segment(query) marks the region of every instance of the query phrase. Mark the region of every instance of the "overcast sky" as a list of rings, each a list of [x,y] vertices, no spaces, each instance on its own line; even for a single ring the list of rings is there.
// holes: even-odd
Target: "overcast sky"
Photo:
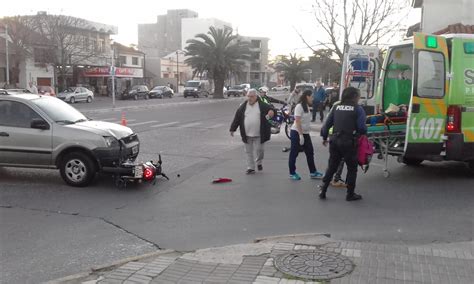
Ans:
[[[232,23],[234,29],[238,28],[239,34],[250,36],[261,36],[270,38],[270,52],[272,56],[294,52],[304,55],[312,54],[295,32],[295,28],[301,31],[310,43],[315,43],[315,39],[321,35],[316,26],[314,18],[310,11],[313,0],[276,1],[272,0],[237,0],[233,1],[205,0],[175,0],[171,1],[135,0],[131,1],[89,0],[74,1],[54,0],[6,0],[10,4],[1,6],[0,16],[9,16],[21,14],[34,14],[38,11],[45,11],[52,14],[64,14],[83,18],[94,21],[117,26],[119,32],[113,38],[124,44],[137,43],[137,24],[156,22],[156,15],[165,14],[168,9],[181,9],[186,8],[198,12],[201,18],[214,17]],[[407,24],[413,24],[420,20],[420,8],[412,12],[407,20]]]

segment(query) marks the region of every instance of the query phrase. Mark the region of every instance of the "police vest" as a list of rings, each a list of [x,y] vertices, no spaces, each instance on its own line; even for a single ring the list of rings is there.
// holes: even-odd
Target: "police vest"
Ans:
[[[357,127],[357,114],[356,107],[358,106],[342,104],[334,105],[334,119],[333,134],[341,134],[352,135],[356,133]]]

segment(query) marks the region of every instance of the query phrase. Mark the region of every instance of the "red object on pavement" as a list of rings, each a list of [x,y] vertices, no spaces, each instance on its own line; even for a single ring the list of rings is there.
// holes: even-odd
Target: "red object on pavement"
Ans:
[[[225,183],[232,182],[232,179],[228,178],[218,178],[216,179],[215,179],[211,182],[215,184],[218,183]]]

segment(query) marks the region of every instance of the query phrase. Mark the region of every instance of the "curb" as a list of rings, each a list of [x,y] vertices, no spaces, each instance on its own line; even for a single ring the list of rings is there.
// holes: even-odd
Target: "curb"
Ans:
[[[93,267],[91,267],[89,272],[83,272],[57,279],[51,280],[44,283],[46,284],[62,284],[81,279],[89,276],[94,273],[102,271],[111,270],[118,267],[123,265],[129,262],[145,259],[175,252],[174,250],[170,250],[166,249],[167,250],[162,250],[150,253],[140,255],[126,258],[107,264]]]
[[[92,273],[93,272],[98,272],[100,271],[112,269],[127,263],[130,262],[144,259],[159,256],[161,255],[176,252],[173,250],[160,250],[162,251],[158,251],[150,253],[132,257],[125,258],[105,265],[97,266],[91,268]]]
[[[327,233],[307,233],[305,234],[291,234],[285,235],[271,236],[259,238],[254,239],[253,243],[273,242],[280,240],[278,239],[293,238],[312,237],[325,236],[323,237],[331,238],[331,234]]]

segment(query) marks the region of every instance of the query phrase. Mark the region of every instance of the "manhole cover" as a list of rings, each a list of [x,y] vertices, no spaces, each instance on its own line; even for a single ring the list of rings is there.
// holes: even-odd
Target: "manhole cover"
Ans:
[[[344,276],[352,271],[354,267],[353,263],[348,258],[336,253],[319,250],[303,250],[301,251],[294,251],[286,254],[280,255],[275,258],[274,264],[279,271],[288,275],[309,280],[327,280]]]

